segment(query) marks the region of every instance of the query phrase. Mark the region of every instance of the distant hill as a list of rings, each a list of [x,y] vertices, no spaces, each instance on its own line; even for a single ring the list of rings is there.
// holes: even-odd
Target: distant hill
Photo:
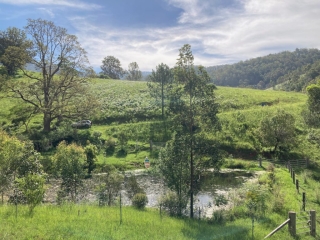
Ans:
[[[297,49],[292,52],[286,51],[279,53],[256,58],[240,62],[235,64],[209,67],[206,68],[214,83],[219,86],[246,87],[264,89],[272,87],[280,83],[283,83],[289,80],[289,76],[299,69],[300,69],[299,73],[301,73],[313,64],[317,63],[320,59],[320,50],[316,49]],[[301,88],[296,88],[295,91],[301,91]],[[284,88],[288,90],[292,88]]]
[[[287,91],[291,91],[304,92],[306,87],[311,84],[315,83],[320,80],[320,61],[317,61],[316,63],[310,64],[305,65],[279,78],[278,80],[279,86],[278,84],[278,89]]]

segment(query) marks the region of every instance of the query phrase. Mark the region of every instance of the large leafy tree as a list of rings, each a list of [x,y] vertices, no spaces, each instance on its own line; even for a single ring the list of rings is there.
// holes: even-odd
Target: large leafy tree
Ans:
[[[10,27],[4,31],[0,31],[0,62],[6,69],[7,73],[11,76],[15,74],[18,69],[17,63],[16,65],[14,61],[11,61],[5,57],[3,57],[6,52],[6,51],[10,52],[12,47],[17,47],[23,49],[27,49],[30,45],[30,41],[27,40],[27,37],[25,32],[24,31],[14,27],[10,28]]]
[[[179,51],[179,57],[174,70],[174,79],[175,85],[170,92],[169,112],[171,113],[174,128],[180,138],[184,139],[185,155],[176,155],[181,159],[175,161],[189,161],[186,167],[189,172],[189,179],[188,183],[189,189],[188,193],[190,198],[190,217],[193,218],[193,212],[194,196],[197,190],[196,181],[194,177],[196,173],[201,171],[208,167],[219,166],[220,158],[219,154],[212,154],[218,152],[211,149],[217,149],[215,144],[209,141],[209,135],[205,134],[211,132],[207,129],[213,130],[219,126],[217,116],[218,110],[218,106],[215,100],[214,90],[216,87],[210,83],[210,78],[205,70],[202,66],[195,67],[193,62],[194,58],[189,44],[185,44]],[[205,143],[206,147],[200,147]],[[167,177],[169,175],[163,174]]]
[[[90,115],[96,102],[88,90],[88,77],[92,75],[92,70],[89,66],[85,51],[77,40],[76,36],[68,34],[66,29],[61,27],[56,26],[53,22],[40,19],[35,20],[29,19],[25,30],[31,40],[32,44],[26,49],[19,47],[10,47],[2,57],[11,62],[21,69],[27,80],[23,81],[10,80],[5,82],[12,97],[18,98],[35,107],[35,109],[43,115],[43,130],[48,133],[51,129],[51,125],[54,120],[60,121],[67,118],[77,118]],[[27,71],[24,67],[27,62],[39,69],[39,73]]]
[[[142,74],[137,63],[135,62],[133,62],[128,65],[128,69],[126,78],[129,80],[141,80],[142,78]]]
[[[173,81],[173,74],[171,69],[165,64],[161,63],[156,67],[156,71],[152,70],[152,72],[150,76],[149,77],[148,86],[151,96],[156,99],[157,102],[160,99],[161,104],[162,116],[163,120],[164,119],[164,115],[165,101],[167,97],[170,90],[171,84]]]
[[[267,147],[273,148],[272,152],[276,153],[280,150],[283,151],[287,151],[296,143],[295,124],[295,119],[293,115],[280,109],[278,109],[276,113],[271,116],[267,116],[261,121],[258,133],[260,137],[262,146]]]
[[[119,79],[123,76],[125,72],[121,66],[120,60],[113,56],[108,56],[104,58],[102,62],[101,69],[103,74],[106,75],[112,79]]]

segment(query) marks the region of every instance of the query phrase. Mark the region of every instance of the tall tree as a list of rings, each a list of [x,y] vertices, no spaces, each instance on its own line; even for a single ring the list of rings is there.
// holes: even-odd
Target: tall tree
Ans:
[[[199,171],[203,170],[207,167],[215,165],[217,166],[220,160],[219,154],[211,154],[208,150],[210,147],[201,148],[199,143],[204,141],[199,139],[204,139],[208,140],[206,135],[202,132],[208,132],[207,129],[214,129],[219,126],[217,116],[218,110],[218,106],[215,100],[214,90],[216,87],[210,83],[210,78],[205,70],[202,66],[195,68],[193,62],[194,58],[189,44],[185,44],[179,51],[179,57],[174,72],[174,79],[175,85],[170,92],[170,98],[169,111],[171,114],[175,129],[179,135],[185,139],[187,152],[187,157],[180,157],[185,161],[189,161],[189,182],[190,210],[190,217],[193,218],[193,213],[194,195],[196,192],[195,170]],[[216,149],[215,145],[207,141],[206,144],[210,145],[212,149]],[[201,164],[201,162],[206,162],[206,164]],[[197,167],[200,169],[195,169]]]
[[[18,66],[12,61],[4,57],[2,57],[5,53],[6,51],[10,51],[10,47],[17,47],[23,49],[25,49],[30,46],[30,41],[27,40],[27,37],[25,32],[24,31],[14,27],[10,28],[10,27],[4,31],[0,31],[0,63],[6,68],[8,75],[12,76],[17,72]]]
[[[129,80],[141,80],[142,78],[142,74],[137,63],[135,62],[133,62],[129,64],[126,78]]]
[[[29,19],[25,31],[31,37],[32,45],[26,50],[19,47],[10,47],[10,51],[6,51],[3,57],[13,62],[20,68],[27,79],[26,81],[7,81],[6,84],[12,97],[18,98],[35,107],[39,112],[43,114],[43,130],[48,133],[51,129],[51,125],[54,120],[60,121],[66,118],[78,118],[82,116],[88,116],[95,107],[96,102],[88,90],[88,76],[92,75],[92,70],[89,66],[85,51],[77,40],[76,36],[68,34],[66,29],[61,27],[55,26],[53,22],[40,19],[35,20]],[[40,73],[28,72],[24,67],[26,63],[30,63],[40,70]]]
[[[164,120],[164,114],[165,100],[167,96],[170,89],[170,84],[172,83],[173,79],[173,74],[170,68],[165,64],[162,63],[156,67],[156,71],[152,70],[152,72],[149,78],[148,86],[151,96],[155,98],[157,100],[156,101],[160,98],[161,103],[162,117]]]
[[[121,66],[120,60],[116,58],[113,56],[108,56],[103,59],[101,67],[102,71],[103,74],[106,75],[112,79],[120,79],[125,73],[125,72]]]

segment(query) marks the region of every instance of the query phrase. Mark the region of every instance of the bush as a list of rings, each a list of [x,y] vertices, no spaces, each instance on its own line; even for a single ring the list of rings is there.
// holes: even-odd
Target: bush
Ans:
[[[143,209],[147,205],[148,201],[147,195],[144,193],[138,193],[134,195],[132,199],[132,205],[137,208],[139,209]]]
[[[169,192],[165,194],[167,195],[162,196],[162,197],[160,200],[160,204],[163,210],[164,210],[171,216],[180,216],[182,212],[186,207],[187,205],[187,201],[183,201],[180,205],[179,200],[179,199],[176,193],[172,192]]]
[[[115,139],[110,137],[110,138],[107,139],[105,143],[106,150],[105,151],[106,155],[109,156],[113,155],[115,151],[116,146],[116,142]]]
[[[211,223],[221,224],[225,222],[227,219],[227,214],[226,210],[221,209],[221,210],[214,211],[212,217],[209,221]]]

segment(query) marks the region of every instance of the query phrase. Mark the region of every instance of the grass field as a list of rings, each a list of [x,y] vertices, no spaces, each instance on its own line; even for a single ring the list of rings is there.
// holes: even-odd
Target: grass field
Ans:
[[[175,239],[188,240],[215,239],[223,240],[262,239],[275,228],[287,219],[287,211],[301,212],[301,194],[297,194],[289,172],[283,168],[276,168],[275,188],[281,188],[280,192],[275,191],[267,202],[267,206],[270,210],[276,201],[282,206],[281,210],[276,212],[267,211],[265,215],[254,219],[253,238],[252,237],[252,219],[244,213],[246,208],[239,206],[232,210],[235,217],[233,220],[219,223],[212,220],[180,218],[172,218],[163,213],[160,215],[159,209],[137,210],[131,207],[123,207],[121,215],[119,206],[109,207],[100,207],[93,205],[77,205],[71,204],[59,205],[43,205],[35,208],[34,214],[29,215],[27,207],[18,205],[17,212],[15,207],[11,205],[0,205],[0,239],[112,239],[116,240],[121,239],[137,240],[152,239]],[[311,195],[313,188],[319,185],[308,172],[303,171],[297,174],[308,197],[306,210],[313,209],[320,211],[319,205],[316,201],[316,194]],[[269,239],[295,239],[288,234],[289,228],[285,227]],[[306,234],[300,234],[297,239],[315,239]],[[280,194],[274,198],[275,193]],[[269,165],[264,162],[265,167]],[[316,240],[320,237],[318,233]]]

